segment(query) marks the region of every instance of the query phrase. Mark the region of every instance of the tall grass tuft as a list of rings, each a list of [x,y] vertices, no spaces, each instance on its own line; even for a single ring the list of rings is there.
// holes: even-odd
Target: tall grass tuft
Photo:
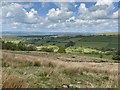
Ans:
[[[6,75],[4,74],[2,78],[3,78],[2,83],[2,88],[27,88],[27,84],[24,80],[24,79],[21,78],[13,75]]]

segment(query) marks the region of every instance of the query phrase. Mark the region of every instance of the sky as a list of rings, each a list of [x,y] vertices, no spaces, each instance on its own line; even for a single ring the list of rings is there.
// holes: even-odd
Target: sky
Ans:
[[[0,23],[0,27],[2,27],[2,31],[9,31],[14,32],[14,31],[33,32],[73,32],[88,33],[92,33],[111,32],[117,32],[118,30],[118,18],[120,15],[118,15],[118,13],[120,10],[117,2],[112,2],[112,0],[97,0],[97,2],[3,2],[1,6],[0,7],[1,10],[2,8],[2,12],[0,12],[1,19],[2,23]]]

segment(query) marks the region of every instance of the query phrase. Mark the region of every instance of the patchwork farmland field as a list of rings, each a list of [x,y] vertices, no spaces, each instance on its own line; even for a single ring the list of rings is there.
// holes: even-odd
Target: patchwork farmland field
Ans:
[[[75,42],[75,46],[89,47],[92,48],[100,48],[98,49],[103,48],[109,49],[114,48],[118,48],[119,44],[118,46],[118,39],[119,39],[118,35],[64,35],[66,36],[62,35],[64,36],[54,35],[42,35],[44,36],[37,35],[33,35],[29,36],[29,35],[24,36],[8,35],[3,35],[3,40],[7,41],[11,41],[16,43],[20,41],[24,42],[26,44],[33,44],[37,46],[46,45],[51,45],[62,46],[64,47],[66,43],[69,43],[67,42],[71,41]]]

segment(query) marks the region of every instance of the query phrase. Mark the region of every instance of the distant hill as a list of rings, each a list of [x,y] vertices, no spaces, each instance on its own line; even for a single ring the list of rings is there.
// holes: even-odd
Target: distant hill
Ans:
[[[75,34],[73,35],[82,34],[88,35],[90,34],[94,34],[96,33],[92,33],[86,32],[87,33],[77,32],[37,32],[33,31],[35,32],[31,32],[19,31],[3,31],[2,34],[7,35],[70,35]]]
[[[120,32],[106,32],[104,33],[100,33],[98,34],[107,35],[116,35],[120,34]]]

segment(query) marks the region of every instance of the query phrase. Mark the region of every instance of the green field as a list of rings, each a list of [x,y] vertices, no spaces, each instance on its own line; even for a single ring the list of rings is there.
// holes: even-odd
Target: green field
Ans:
[[[88,35],[86,36],[79,35],[75,36],[66,36],[58,37],[60,36],[56,37],[51,37],[39,38],[37,37],[33,39],[34,38],[30,38],[23,43],[31,44],[31,43],[36,45],[37,46],[46,45],[44,46],[49,45],[63,46],[64,48],[65,44],[66,44],[70,41],[71,41],[75,42],[75,46],[80,46],[85,47],[96,48],[100,49],[102,48],[109,49],[113,48],[117,49],[118,47],[118,36],[116,35],[106,35],[108,36],[104,35]]]
[[[65,52],[67,53],[78,54],[90,56],[95,57],[101,57],[101,53],[102,54],[102,58],[105,58],[112,59],[112,57],[113,53],[117,50],[119,45],[118,42],[118,35],[43,35],[45,36],[41,35],[22,36],[12,35],[3,35],[2,38],[3,41],[7,42],[11,42],[17,44],[20,42],[22,42],[24,44],[29,46],[30,45],[35,46],[38,51],[43,51],[54,52],[58,52],[59,47],[61,47],[65,48]],[[66,43],[67,44],[72,41],[74,44],[74,45],[66,47]]]
[[[61,36],[57,35],[57,37],[47,36],[46,36],[43,38],[37,36],[33,38],[32,36],[30,37],[19,37],[15,35],[3,35],[2,39],[6,41],[10,41],[16,43],[20,42],[21,41],[25,43],[26,44],[34,44],[35,46],[39,46],[44,45],[42,46],[51,45],[62,46],[64,47],[66,43],[69,43],[67,42],[71,41],[75,42],[75,46],[80,46],[84,47],[97,48],[99,49],[104,48],[109,49],[113,48],[117,49],[119,45],[118,44],[118,36],[116,35],[73,35],[63,36],[65,35]]]

